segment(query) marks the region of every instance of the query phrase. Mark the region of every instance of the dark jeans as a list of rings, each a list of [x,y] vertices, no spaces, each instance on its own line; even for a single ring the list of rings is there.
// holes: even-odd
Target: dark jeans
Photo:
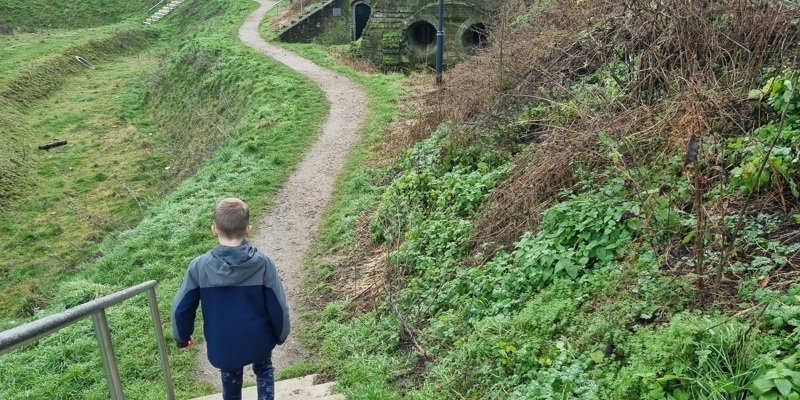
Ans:
[[[271,361],[271,357],[267,357],[266,359],[252,363],[252,367],[257,379],[257,390],[258,400],[274,400],[274,368]],[[241,394],[243,381],[243,368],[234,369],[221,370],[223,393],[223,400],[242,400]]]

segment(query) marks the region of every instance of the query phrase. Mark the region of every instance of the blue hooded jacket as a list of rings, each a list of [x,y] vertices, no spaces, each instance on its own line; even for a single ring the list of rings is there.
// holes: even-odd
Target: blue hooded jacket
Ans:
[[[277,344],[283,344],[290,333],[289,310],[284,290],[272,260],[262,252],[245,241],[241,246],[233,247],[219,245],[191,262],[180,287],[172,303],[172,336],[179,344],[187,342],[193,333],[198,304],[202,305],[203,325],[210,364],[221,369],[234,369],[265,359]]]

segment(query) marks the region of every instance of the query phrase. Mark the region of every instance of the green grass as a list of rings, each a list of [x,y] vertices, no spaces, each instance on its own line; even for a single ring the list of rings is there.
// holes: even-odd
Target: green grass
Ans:
[[[119,29],[129,24],[123,23],[115,25],[75,30],[54,29],[31,33],[18,33],[14,35],[6,35],[0,36],[0,45],[4,50],[3,56],[0,60],[0,71],[4,71],[0,78],[0,86],[16,77],[29,67],[29,63],[34,63],[57,54],[61,54],[64,50],[78,43],[99,37],[112,35],[114,31]],[[103,61],[101,60],[89,60],[93,62]]]
[[[94,257],[98,250],[96,243],[108,234],[134,225],[164,189],[162,182],[170,180],[163,172],[163,162],[138,163],[140,159],[157,156],[148,144],[148,126],[152,125],[138,103],[146,76],[158,65],[154,58],[137,55],[114,59],[67,81],[57,93],[27,109],[29,143],[35,146],[65,139],[69,145],[45,151],[31,149],[28,158],[35,167],[32,178],[36,187],[7,214],[0,238],[4,255],[1,260],[8,276],[0,284],[0,313],[3,317],[20,316],[31,310],[25,303],[58,281],[54,278],[69,271],[82,261]],[[50,265],[48,270],[34,276],[27,273],[33,265]],[[126,108],[134,119],[121,119],[119,112]]]
[[[113,24],[128,19],[143,20],[148,14],[148,9],[159,1],[155,0],[118,0],[76,1],[64,2],[41,0],[4,0],[0,5],[0,23],[9,23],[18,28],[61,29],[69,29],[93,27]]]
[[[44,285],[29,283],[22,289],[22,313],[39,317],[152,278],[160,281],[157,290],[164,326],[169,327],[169,304],[189,261],[215,244],[208,228],[214,204],[221,198],[238,195],[251,205],[254,219],[267,210],[279,188],[317,135],[328,108],[318,87],[285,67],[241,45],[235,34],[242,19],[256,4],[235,0],[184,3],[184,15],[159,28],[165,40],[175,40],[166,54],[164,42],[156,44],[153,52],[100,66],[90,74],[76,73],[43,100],[31,100],[29,115],[42,115],[27,127],[44,141],[67,135],[75,144],[46,153],[32,173],[48,187],[33,201],[19,201],[13,213],[3,213],[0,232],[22,240],[51,239],[31,246],[14,246],[22,253],[56,253],[47,246],[79,229],[41,212],[46,199],[49,206],[72,198],[77,209],[132,220],[108,230],[114,233],[88,248],[99,257],[64,269],[43,261],[16,273],[18,281],[48,273],[54,281]],[[0,377],[0,398],[18,399],[49,398],[107,398],[108,394],[90,324],[87,320],[0,358],[0,369],[9,372]],[[160,398],[164,391],[145,298],[136,298],[107,310],[126,394],[130,398]],[[170,356],[179,399],[208,394],[209,387],[196,383],[192,377],[194,351],[180,352],[170,344]],[[205,148],[201,156],[173,157],[186,137]],[[150,183],[187,178],[173,190],[147,191]],[[3,318],[0,325],[6,327],[21,324],[25,319]],[[19,310],[6,303],[2,311],[8,315],[19,315]],[[143,193],[142,209],[129,192]],[[81,216],[104,226],[115,222]],[[40,225],[32,226],[35,215],[42,215]],[[125,183],[131,192],[115,184],[115,179]],[[191,22],[188,32],[177,24]],[[185,110],[192,111],[194,118],[185,118]]]
[[[500,121],[497,129],[479,128],[485,121],[455,128],[445,142],[411,148],[386,172],[367,169],[362,156],[369,146],[358,148],[338,185],[336,199],[316,241],[312,258],[307,263],[316,274],[311,293],[331,300],[337,261],[343,260],[343,274],[349,274],[348,256],[359,253],[353,225],[392,201],[427,199],[424,207],[399,214],[413,223],[400,233],[401,243],[392,251],[386,276],[395,276],[393,305],[381,291],[377,304],[369,303],[363,312],[343,298],[308,319],[315,321],[305,340],[321,358],[320,365],[334,374],[349,399],[422,399],[740,399],[757,392],[749,384],[762,375],[761,388],[775,398],[791,398],[788,380],[771,382],[778,374],[797,375],[799,284],[774,272],[782,257],[797,257],[797,241],[765,244],[770,230],[762,219],[793,227],[789,215],[755,216],[739,247],[758,253],[767,247],[776,252],[752,265],[743,260],[731,277],[738,289],[729,287],[725,294],[711,293],[720,303],[698,303],[702,294],[689,270],[694,258],[670,255],[650,244],[664,240],[656,226],[643,229],[637,220],[620,224],[622,211],[633,210],[644,220],[635,191],[627,189],[631,176],[616,170],[586,172],[585,176],[545,212],[537,236],[523,236],[512,252],[486,258],[478,242],[467,257],[458,245],[467,241],[473,220],[466,220],[467,230],[448,229],[457,212],[437,221],[435,211],[464,197],[456,194],[443,203],[434,200],[443,193],[465,185],[459,179],[427,185],[432,177],[467,166],[481,170],[496,168],[480,157],[508,153],[492,147],[492,139],[508,134]],[[321,48],[309,45],[283,45],[325,66],[333,62]],[[401,310],[428,357],[423,359],[400,323],[394,307]],[[708,193],[709,203],[739,198],[725,185],[714,188],[724,195]],[[563,256],[567,266],[580,265],[576,271],[554,269],[549,261]],[[647,164],[644,175],[662,176],[670,168]],[[781,288],[755,289],[756,283],[773,285],[764,276],[782,279]],[[569,260],[569,255],[597,248],[604,251],[575,260]],[[682,221],[684,230],[673,238],[678,242],[692,229],[693,221]],[[642,192],[656,193],[660,184],[647,183]],[[381,197],[381,185],[399,191]],[[685,264],[679,267],[668,264],[673,256]],[[674,207],[675,195],[659,207]],[[471,139],[478,143],[479,154],[469,147]],[[660,209],[661,214],[675,215],[676,209]],[[618,236],[630,228],[633,239]],[[727,216],[716,215],[723,224],[731,222]],[[588,90],[576,81],[573,90]],[[717,249],[708,254],[719,262]],[[784,194],[794,209],[797,201]],[[726,318],[739,311],[740,318]],[[760,262],[767,272],[758,272]],[[508,116],[494,114],[499,121]],[[607,214],[616,207],[618,215]]]
[[[305,376],[319,372],[319,367],[313,363],[302,361],[289,366],[280,370],[276,372],[276,380],[282,380],[296,378]]]

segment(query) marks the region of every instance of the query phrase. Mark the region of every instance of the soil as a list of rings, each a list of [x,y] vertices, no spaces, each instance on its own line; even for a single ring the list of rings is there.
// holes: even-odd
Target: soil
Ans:
[[[256,0],[261,6],[247,17],[239,32],[240,39],[247,45],[303,74],[320,86],[330,103],[330,111],[317,141],[310,149],[277,196],[271,211],[254,224],[255,233],[250,236],[250,242],[267,253],[276,263],[292,311],[291,324],[295,333],[300,322],[298,312],[304,278],[303,263],[307,249],[331,198],[335,180],[350,150],[357,140],[368,111],[366,94],[360,86],[347,78],[317,65],[282,48],[269,44],[259,36],[258,27],[268,10],[274,6],[275,2],[264,0]],[[308,360],[309,356],[297,339],[291,335],[286,343],[273,351],[272,358],[276,371],[298,362]],[[217,390],[221,390],[219,371],[208,363],[204,341],[198,344],[200,348],[196,360],[198,367],[198,379],[211,383]],[[248,368],[244,379],[252,381],[256,380]]]

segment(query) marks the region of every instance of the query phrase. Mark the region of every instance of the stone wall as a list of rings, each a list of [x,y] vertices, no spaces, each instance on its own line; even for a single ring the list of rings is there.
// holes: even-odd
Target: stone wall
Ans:
[[[424,63],[435,66],[439,3],[437,0],[333,0],[323,7],[296,24],[279,33],[280,40],[288,42],[311,42],[322,34],[339,38],[336,42],[346,41],[348,37],[354,40],[356,5],[367,4],[371,9],[371,15],[361,37],[361,52],[376,64],[387,68]],[[445,65],[454,63],[488,41],[485,31],[491,26],[490,12],[486,11],[487,0],[445,0],[444,35],[444,57]],[[333,16],[333,9],[341,9],[341,16]],[[332,35],[331,30],[343,30]]]
[[[348,20],[350,13],[347,0],[331,0],[295,24],[278,33],[280,41],[292,43],[300,42],[304,43],[313,41],[316,38],[332,25],[338,19]],[[334,9],[340,10],[340,14],[335,16]]]
[[[430,28],[438,31],[439,17],[438,19],[439,1],[425,0],[385,1],[371,0],[358,0],[352,4],[360,2],[370,4],[374,4],[371,17],[362,37],[362,50],[365,56],[377,64],[387,67],[420,63],[435,65],[436,45],[435,36],[432,44],[428,42]],[[485,29],[492,25],[487,12],[481,10],[486,6],[486,1],[445,1],[444,34],[445,63],[452,63],[474,51],[474,39],[484,43],[486,33],[474,33],[476,27]],[[421,31],[423,41],[415,40]]]

